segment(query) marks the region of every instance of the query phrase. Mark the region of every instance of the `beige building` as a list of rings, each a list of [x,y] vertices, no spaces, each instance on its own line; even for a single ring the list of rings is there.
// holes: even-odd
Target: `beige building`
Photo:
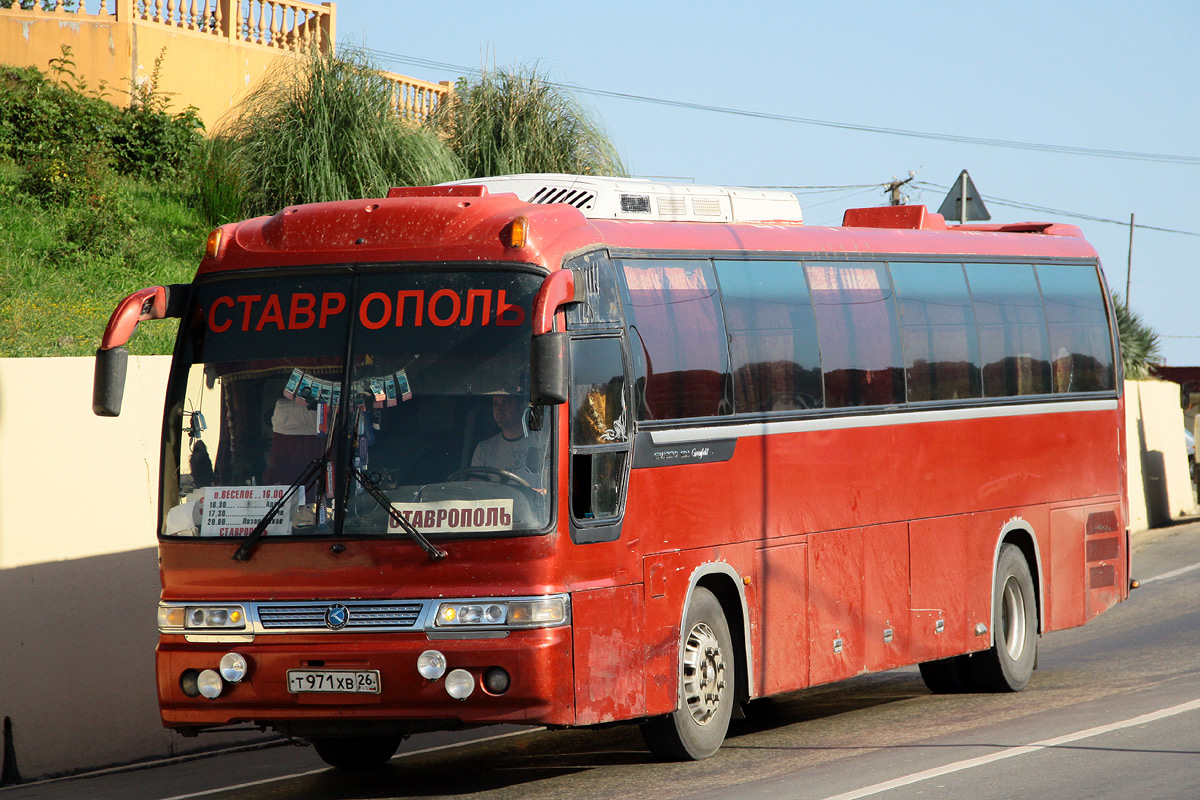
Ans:
[[[316,50],[329,53],[336,41],[336,4],[278,0],[56,0],[56,10],[43,11],[41,0],[28,10],[17,0],[10,9],[0,9],[0,62],[46,70],[51,60],[61,56],[63,46],[69,46],[76,76],[86,82],[89,92],[103,89],[108,100],[126,106],[133,90],[153,80],[156,59],[162,58],[155,90],[170,96],[172,112],[195,106],[208,131],[268,72],[275,59]],[[450,89],[450,83],[435,84],[385,72],[393,85],[392,107],[396,114],[416,121],[425,117]]]

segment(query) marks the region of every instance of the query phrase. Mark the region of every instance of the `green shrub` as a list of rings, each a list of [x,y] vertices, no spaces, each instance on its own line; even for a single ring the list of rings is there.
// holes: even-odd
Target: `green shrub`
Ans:
[[[36,158],[56,158],[70,162],[85,152],[106,158],[112,153],[111,136],[116,128],[120,111],[107,101],[86,97],[73,90],[53,83],[34,68],[0,67],[0,153],[21,164]]]
[[[111,137],[117,169],[122,174],[159,180],[176,178],[188,167],[203,142],[203,124],[195,107],[191,106],[175,115],[168,112],[170,94],[161,91],[159,84],[162,65],[167,50],[164,46],[156,59],[150,76],[145,82],[134,87],[130,107],[121,110]]]
[[[110,170],[109,162],[101,153],[94,151],[77,152],[68,156],[61,153],[35,156],[25,162],[22,174],[16,188],[46,205],[69,205],[79,203],[94,203],[98,201],[101,183]]]
[[[51,78],[32,68],[0,67],[0,156],[6,156],[33,173],[23,191],[49,202],[69,202],[87,195],[94,186],[70,187],[72,180],[86,176],[97,178],[113,167],[119,174],[158,179],[175,179],[190,163],[203,138],[201,121],[193,107],[174,115],[166,111],[166,96],[157,90],[157,78],[163,55],[158,56],[151,79],[136,92],[133,106],[121,110],[99,96],[83,95],[86,85],[74,75],[69,47],[64,46],[62,56],[51,60]]]

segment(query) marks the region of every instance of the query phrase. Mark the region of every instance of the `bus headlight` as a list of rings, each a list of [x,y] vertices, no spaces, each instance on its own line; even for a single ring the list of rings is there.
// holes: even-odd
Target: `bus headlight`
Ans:
[[[162,632],[185,630],[242,630],[246,628],[246,616],[244,608],[240,605],[197,605],[193,606],[171,605],[160,605],[158,609],[158,626]]]
[[[433,622],[434,626],[442,628],[481,628],[504,629],[550,627],[565,624],[569,621],[569,604],[565,595],[532,598],[469,600],[453,600],[440,603]]]
[[[507,603],[489,603],[485,604],[467,603],[444,603],[440,606],[436,621],[439,626],[498,625],[505,623],[507,616]]]

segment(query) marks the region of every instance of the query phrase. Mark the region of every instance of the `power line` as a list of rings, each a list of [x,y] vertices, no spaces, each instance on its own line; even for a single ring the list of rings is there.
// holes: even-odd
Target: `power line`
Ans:
[[[845,123],[687,102],[584,87],[577,84],[548,83],[551,85],[593,95],[703,111],[802,124],[985,146],[1152,162],[1200,165],[1200,157],[1101,149],[964,136]],[[1130,227],[1128,222],[988,196],[989,203],[1100,223]],[[367,48],[362,48],[367,53],[386,61],[479,75],[484,70]],[[842,190],[882,188],[888,184],[860,184],[840,186],[758,186],[753,188],[788,189],[798,193],[837,192]],[[1133,228],[1191,236],[1200,236],[1199,232],[1137,224]],[[949,191],[949,187],[919,181],[912,184],[924,188]],[[810,206],[825,205],[824,201]]]
[[[1200,165],[1200,156],[1193,156],[1083,147],[969,136],[850,123],[705,104],[586,87],[576,84],[546,81],[550,85],[590,95],[728,115],[845,130],[991,147],[1116,159],[1187,165]],[[367,53],[384,61],[455,71],[470,74],[480,74],[483,70],[397,54],[368,48],[361,48]]]
[[[1018,201],[1008,200],[987,195],[987,202],[1027,210],[1101,223],[1119,225],[1125,228],[1129,228],[1130,222],[1123,220],[1118,220],[1031,204]],[[1200,237],[1200,232],[1191,231],[1139,224],[1135,224],[1135,228],[1183,235]],[[950,187],[940,185],[927,182],[914,182],[918,187],[934,190],[949,191]]]

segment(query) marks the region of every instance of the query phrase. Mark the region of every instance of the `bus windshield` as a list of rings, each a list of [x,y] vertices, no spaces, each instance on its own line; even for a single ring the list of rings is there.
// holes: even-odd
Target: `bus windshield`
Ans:
[[[546,529],[551,518],[549,429],[531,430],[528,415],[530,310],[541,276],[494,270],[398,271],[346,268],[333,273],[228,278],[197,284],[181,331],[170,386],[163,456],[163,536],[247,537],[280,499],[287,497],[266,528],[266,536],[405,536],[398,515],[429,537],[491,536]]]

